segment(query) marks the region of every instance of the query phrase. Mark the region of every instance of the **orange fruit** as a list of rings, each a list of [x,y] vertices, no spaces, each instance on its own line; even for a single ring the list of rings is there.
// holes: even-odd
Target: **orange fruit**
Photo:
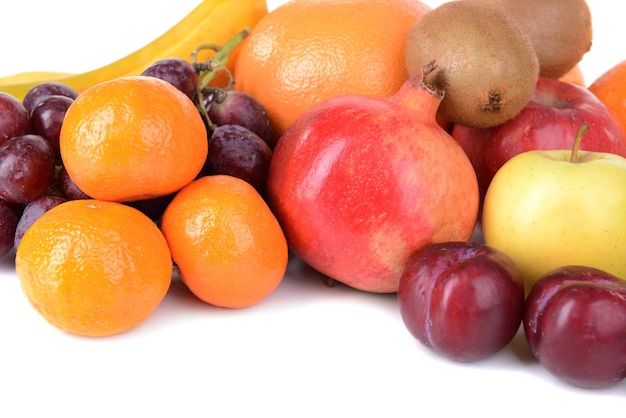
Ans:
[[[571,68],[568,72],[559,78],[559,81],[566,82],[577,85],[582,87],[586,87],[586,83],[584,77],[584,75],[579,65],[575,65],[575,66]]]
[[[432,8],[418,0],[291,0],[265,15],[255,26],[238,51],[234,74],[236,88],[250,94],[264,105],[276,130],[279,135],[313,104],[334,95],[345,93],[365,94],[384,97],[391,96],[409,76],[405,67],[404,50],[405,39],[412,25]]]
[[[179,190],[194,179],[203,167],[208,151],[207,132],[201,116],[191,99],[168,82],[153,77],[133,76],[115,79],[98,84],[82,92],[68,109],[60,133],[60,145],[61,157],[70,177],[83,192],[96,199],[124,202],[140,200],[167,195]]]
[[[593,93],[612,111],[626,131],[626,59],[610,68],[596,79],[588,88]]]
[[[158,306],[164,298],[170,286],[173,266],[168,246],[157,225],[141,212],[124,204],[90,199],[67,201],[46,212],[27,229],[17,249],[15,262],[16,272],[26,297],[37,311],[51,324],[67,332],[80,335],[97,337],[122,333],[142,323]]]
[[[163,214],[161,228],[170,247],[174,261],[178,267],[181,279],[194,295],[203,301],[216,306],[230,308],[242,308],[258,303],[271,294],[281,282],[287,268],[288,254],[286,239],[278,222],[259,193],[245,181],[228,175],[214,175],[199,178],[178,192]]]

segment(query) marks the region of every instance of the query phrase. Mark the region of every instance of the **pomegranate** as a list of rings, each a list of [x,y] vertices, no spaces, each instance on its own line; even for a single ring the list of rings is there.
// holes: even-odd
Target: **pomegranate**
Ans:
[[[360,290],[379,293],[397,293],[400,276],[410,256],[430,243],[449,241],[467,241],[471,237],[477,218],[479,197],[477,179],[471,163],[460,146],[436,121],[436,113],[443,96],[439,87],[426,85],[423,77],[435,68],[431,63],[422,72],[409,78],[395,95],[387,98],[350,94],[339,95],[316,104],[303,114],[279,139],[272,158],[268,175],[268,201],[284,230],[292,251],[311,267],[337,281]]]

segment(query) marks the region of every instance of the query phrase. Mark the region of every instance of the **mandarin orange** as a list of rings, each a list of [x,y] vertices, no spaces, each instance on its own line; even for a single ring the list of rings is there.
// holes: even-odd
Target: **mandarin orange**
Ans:
[[[261,19],[241,46],[237,57],[234,74],[236,88],[252,95],[266,108],[276,131],[280,135],[302,112],[313,104],[332,95],[347,93],[368,94],[378,96],[392,96],[408,77],[404,62],[404,49],[405,39],[413,23],[432,8],[418,0],[292,0],[275,9]]]
[[[70,177],[83,192],[96,199],[122,202],[146,199],[167,195],[179,190],[193,180],[203,167],[208,151],[207,131],[200,114],[191,99],[168,82],[153,77],[141,76],[131,76],[107,81],[94,86],[81,93],[67,111],[60,133],[60,148],[62,161]]]
[[[156,224],[138,210],[120,203],[88,199],[67,201],[46,212],[28,228],[17,249],[15,263],[16,271],[26,297],[43,318],[56,327],[73,334],[98,337],[122,333],[142,323],[159,305],[166,295],[171,282],[173,264],[167,243]]]
[[[626,59],[616,64],[607,70],[588,86],[589,90],[597,96],[616,116],[626,131]]]
[[[216,306],[230,308],[240,308],[250,306],[263,300],[277,288],[286,272],[288,253],[286,239],[278,222],[261,196],[252,185],[241,179],[225,175],[214,175],[199,178],[178,192],[163,214],[161,228],[168,243],[182,280],[194,295],[203,301]]]
[[[571,68],[568,72],[559,78],[560,81],[578,85],[582,87],[586,87],[586,83],[585,80],[584,75],[579,65],[575,65],[575,66]]]

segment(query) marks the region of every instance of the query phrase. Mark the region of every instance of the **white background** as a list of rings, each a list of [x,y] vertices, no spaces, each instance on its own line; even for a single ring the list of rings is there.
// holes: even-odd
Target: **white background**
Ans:
[[[508,416],[623,417],[626,403],[626,381],[606,390],[582,390],[563,384],[546,372],[531,356],[521,333],[504,350],[488,360],[469,364],[454,363],[430,352],[410,336],[399,316],[395,295],[374,295],[344,287],[327,288],[321,277],[298,262],[292,263],[282,284],[266,301],[245,310],[223,310],[198,302],[177,279],[162,305],[146,322],[128,333],[100,340],[70,336],[47,324],[30,306],[21,292],[11,254],[0,260],[0,417],[63,415],[68,417],[155,416],[190,417],[246,417],[267,416],[294,417],[347,416],[422,417],[479,415],[486,417]],[[191,10],[199,1],[183,0],[158,4],[153,1],[78,2],[60,0],[15,2],[2,6],[0,29],[0,76],[28,70],[86,71],[117,59],[162,33]],[[588,0],[594,19],[594,45],[580,64],[588,83],[625,57],[626,27],[608,1]],[[284,1],[268,1],[271,10]],[[441,1],[424,1],[435,8]]]

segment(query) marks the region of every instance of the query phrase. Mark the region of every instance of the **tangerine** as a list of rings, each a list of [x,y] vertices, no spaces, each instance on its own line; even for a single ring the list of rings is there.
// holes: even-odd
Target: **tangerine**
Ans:
[[[199,178],[178,192],[163,214],[161,228],[170,247],[174,261],[178,267],[181,279],[194,295],[203,301],[215,306],[230,308],[240,308],[250,306],[263,300],[277,288],[286,272],[288,253],[286,239],[278,222],[261,196],[250,184],[241,179],[226,175],[212,175]]]
[[[168,246],[157,225],[141,212],[121,203],[88,199],[84,200],[71,200],[60,204],[46,212],[27,229],[17,249],[15,262],[16,272],[26,297],[36,310],[51,324],[67,332],[80,335],[98,337],[122,333],[142,323],[159,305],[166,295],[171,282],[173,264]]]
[[[82,92],[67,110],[60,134],[60,148],[62,162],[72,180],[87,195],[96,199],[123,202],[142,200],[168,195],[182,188],[196,177],[204,165],[208,150],[207,131],[201,116],[191,99],[171,84],[158,78],[145,76],[129,76],[100,83]]]
[[[234,74],[236,88],[253,96],[265,107],[278,136],[285,131],[308,107],[321,100],[337,94],[348,93],[364,94],[386,97],[396,92],[408,77],[404,57],[404,45],[411,26],[432,8],[418,0],[293,0],[280,6],[261,18],[241,45],[237,57]]]
[[[606,105],[615,115],[626,131],[626,59],[616,64],[603,73],[594,81],[589,85],[588,89]]]
[[[560,77],[559,76],[559,81],[566,82],[577,85],[582,87],[586,87],[586,84],[583,72],[579,65],[576,65],[570,69],[567,73]]]

